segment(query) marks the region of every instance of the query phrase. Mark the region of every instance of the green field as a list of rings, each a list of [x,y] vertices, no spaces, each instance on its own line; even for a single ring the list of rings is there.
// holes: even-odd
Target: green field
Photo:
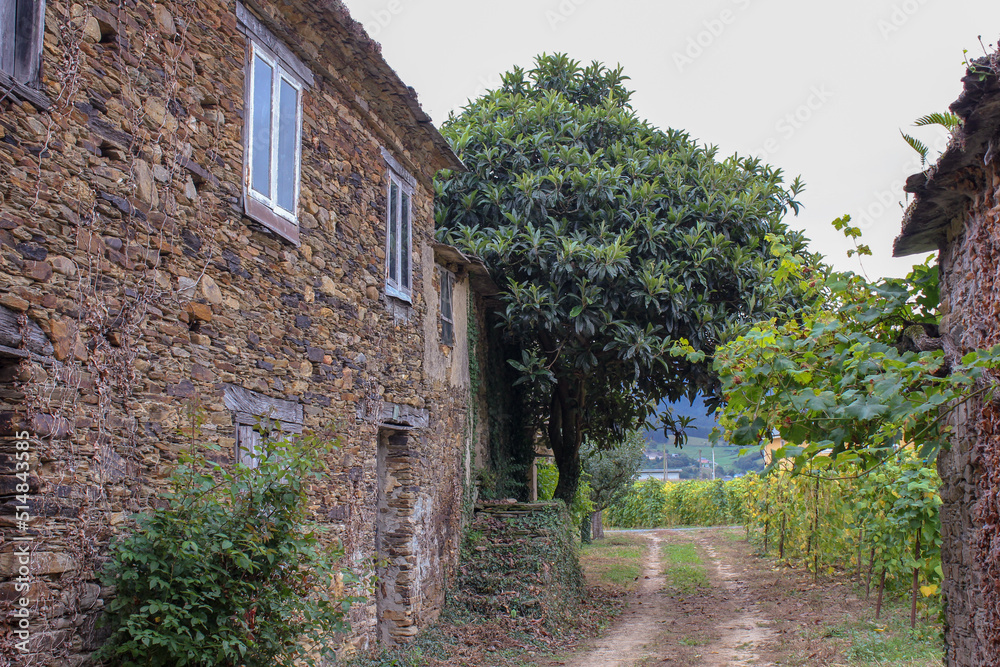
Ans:
[[[712,460],[713,448],[708,440],[704,438],[690,437],[687,444],[680,448],[675,447],[671,444],[667,445],[667,454],[680,453],[697,460],[699,456]],[[735,462],[739,458],[740,446],[722,445],[714,448],[715,459],[716,465],[721,466],[728,472],[733,472],[735,468]],[[648,455],[661,454],[663,450],[662,433],[661,440],[657,442],[651,442],[647,451]],[[758,456],[756,453],[751,455]]]

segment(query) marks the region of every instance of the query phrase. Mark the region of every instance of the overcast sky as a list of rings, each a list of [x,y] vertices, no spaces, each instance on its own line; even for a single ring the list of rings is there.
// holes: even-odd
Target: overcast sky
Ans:
[[[540,52],[564,52],[585,63],[622,64],[635,92],[632,103],[639,114],[657,126],[684,129],[701,142],[718,145],[723,154],[754,154],[783,169],[789,180],[800,174],[808,186],[800,198],[805,208],[788,223],[804,232],[837,268],[859,271],[858,261],[845,257],[848,244],[828,224],[846,212],[862,230],[875,255],[863,261],[868,277],[901,276],[921,257],[892,259],[890,247],[901,223],[904,178],[920,169],[919,157],[899,136],[902,128],[941,150],[947,137],[935,128],[907,128],[919,116],[946,109],[960,94],[964,48],[972,59],[984,53],[977,36],[990,48],[1000,34],[999,0],[861,0],[709,0],[701,2],[626,0],[344,0],[354,16],[382,46],[385,59],[418,94],[424,108],[438,125],[468,100],[499,84],[499,74],[516,65],[528,67]]]

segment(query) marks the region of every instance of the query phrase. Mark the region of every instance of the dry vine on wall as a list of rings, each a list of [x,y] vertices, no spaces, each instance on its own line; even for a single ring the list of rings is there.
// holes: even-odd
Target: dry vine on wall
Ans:
[[[26,280],[11,286],[9,304],[24,303],[21,363],[3,374],[8,388],[1,397],[20,428],[27,427],[33,438],[32,484],[32,638],[29,656],[16,649],[17,637],[8,631],[0,634],[0,662],[44,666],[95,649],[101,635],[94,625],[104,592],[96,581],[110,534],[128,524],[128,514],[148,507],[152,491],[151,472],[160,455],[147,436],[164,437],[138,397],[144,388],[137,368],[152,368],[158,361],[149,344],[159,340],[149,321],[191,299],[161,271],[173,251],[183,243],[176,225],[177,192],[190,193],[193,181],[180,165],[190,156],[180,82],[194,67],[188,52],[188,25],[182,17],[196,15],[194,3],[178,2],[146,11],[130,0],[106,8],[49,0],[46,10],[42,89],[53,97],[49,108],[40,110],[5,96],[2,115],[35,130],[36,142],[12,143],[22,155],[15,165],[3,162],[2,211],[22,223],[11,232],[42,259],[56,255],[69,261],[56,266],[61,280],[38,287]],[[27,353],[29,318],[39,323],[56,345],[52,358]],[[203,213],[185,215],[187,231],[196,235],[206,227]],[[18,257],[4,257],[0,271],[28,270]],[[0,550],[9,551],[13,532],[7,522]],[[5,617],[13,612],[13,602],[4,601]],[[204,266],[211,260],[189,253]],[[4,125],[8,135],[20,128]]]

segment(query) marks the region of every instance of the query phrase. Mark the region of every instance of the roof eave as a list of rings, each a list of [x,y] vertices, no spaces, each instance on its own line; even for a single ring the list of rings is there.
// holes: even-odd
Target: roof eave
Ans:
[[[963,93],[949,108],[963,121],[961,127],[955,131],[947,148],[933,167],[908,178],[904,190],[916,196],[905,213],[900,234],[894,241],[893,256],[898,257],[939,250],[946,243],[947,230],[955,219],[963,214],[966,206],[981,188],[978,177],[991,162],[1000,146],[993,145],[1000,126],[1000,86],[993,57],[976,61],[963,79]]]

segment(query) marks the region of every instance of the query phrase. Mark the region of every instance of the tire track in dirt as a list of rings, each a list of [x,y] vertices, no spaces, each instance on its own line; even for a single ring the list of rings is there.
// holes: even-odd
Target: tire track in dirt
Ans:
[[[711,560],[708,573],[714,587],[729,591],[735,600],[740,611],[739,615],[718,625],[716,629],[722,634],[719,639],[706,646],[702,652],[702,664],[706,667],[727,666],[745,666],[750,665],[761,666],[774,664],[769,662],[759,662],[759,656],[755,649],[774,639],[775,634],[772,628],[765,626],[766,621],[751,598],[749,587],[744,583],[728,564],[722,562],[713,546],[701,530],[692,535]]]
[[[665,584],[660,563],[660,545],[663,539],[658,531],[649,531],[643,535],[650,542],[643,562],[638,589],[627,611],[618,622],[613,630],[603,637],[595,641],[587,653],[565,663],[574,667],[625,667],[656,654],[655,647],[649,646],[662,630],[663,608],[666,601],[661,592]]]

